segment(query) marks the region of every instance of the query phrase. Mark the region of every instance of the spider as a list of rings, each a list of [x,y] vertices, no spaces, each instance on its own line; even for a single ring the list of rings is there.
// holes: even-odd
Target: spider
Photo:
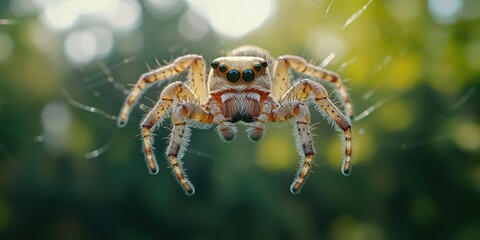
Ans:
[[[265,135],[267,123],[276,123],[290,120],[294,126],[294,134],[297,149],[301,158],[300,165],[290,189],[293,194],[299,193],[311,168],[315,153],[310,128],[310,114],[307,104],[311,102],[319,112],[341,132],[344,140],[344,156],[342,170],[343,175],[349,175],[351,171],[352,137],[350,118],[353,114],[350,98],[340,78],[334,73],[309,63],[299,56],[286,55],[273,59],[266,50],[253,46],[242,46],[231,51],[224,57],[217,58],[211,62],[211,68],[207,77],[204,57],[192,54],[179,57],[170,64],[150,71],[142,75],[125,101],[119,115],[117,123],[120,128],[127,124],[131,111],[144,91],[155,83],[168,79],[188,70],[186,81],[172,82],[163,89],[155,106],[150,110],[141,123],[142,138],[147,167],[151,174],[158,174],[158,165],[153,150],[153,132],[162,122],[167,115],[171,114],[172,129],[166,155],[174,175],[187,195],[193,195],[195,190],[182,167],[182,159],[189,141],[190,127],[205,128],[216,126],[216,131],[221,139],[228,142],[234,140],[237,132],[235,123],[242,122],[247,125],[247,134],[249,139],[255,142],[260,140]],[[332,103],[324,87],[313,79],[334,83],[345,111],[345,115]],[[301,79],[293,84],[291,80],[290,69],[312,79]]]

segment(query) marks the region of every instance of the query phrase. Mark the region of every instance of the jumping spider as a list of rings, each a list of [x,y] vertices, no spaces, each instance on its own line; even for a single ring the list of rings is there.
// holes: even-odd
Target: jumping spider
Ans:
[[[194,195],[194,189],[182,167],[182,160],[190,135],[190,127],[207,128],[215,125],[220,138],[226,141],[231,141],[235,138],[237,131],[235,124],[240,121],[248,125],[247,134],[250,140],[258,141],[265,135],[265,124],[293,120],[296,146],[301,157],[300,166],[290,189],[293,194],[299,193],[311,168],[315,152],[312,140],[310,126],[310,113],[306,103],[312,102],[316,109],[342,133],[345,151],[342,169],[343,174],[348,175],[351,169],[352,137],[350,118],[353,114],[350,98],[341,80],[336,74],[309,63],[301,57],[288,55],[273,59],[266,50],[253,46],[244,46],[233,50],[226,56],[212,60],[210,72],[206,76],[205,61],[202,56],[191,54],[177,58],[170,64],[148,72],[142,75],[124,103],[118,118],[118,127],[125,127],[130,113],[145,89],[155,83],[169,78],[188,70],[187,80],[170,83],[161,93],[158,101],[141,123],[141,130],[147,166],[151,175],[159,172],[152,146],[153,141],[152,132],[170,112],[173,127],[166,153],[168,160],[179,183],[187,195]],[[290,68],[303,75],[333,83],[337,90],[345,111],[345,116],[332,102],[323,86],[310,79],[302,79],[292,85],[289,72]]]

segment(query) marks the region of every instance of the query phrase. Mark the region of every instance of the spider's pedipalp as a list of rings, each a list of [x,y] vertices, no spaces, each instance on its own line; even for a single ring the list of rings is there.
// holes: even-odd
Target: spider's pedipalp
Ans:
[[[267,97],[267,98],[263,103],[262,101],[263,106],[259,115],[256,120],[256,121],[251,123],[249,128],[247,130],[246,129],[248,138],[252,141],[255,142],[259,141],[265,134],[265,127],[266,123],[270,120],[270,117],[272,114],[273,109],[277,108],[280,105],[271,97]]]
[[[217,127],[215,129],[221,139],[227,142],[232,141],[234,140],[236,136],[237,130],[236,126],[232,123],[227,121],[227,120],[224,115],[223,116],[222,110],[218,105],[218,103],[212,100],[206,104],[210,107],[210,112],[213,116],[213,120],[212,118],[213,123],[217,124]]]

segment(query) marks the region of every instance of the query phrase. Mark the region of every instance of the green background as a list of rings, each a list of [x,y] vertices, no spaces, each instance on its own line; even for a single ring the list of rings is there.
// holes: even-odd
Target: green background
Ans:
[[[367,1],[296,1],[278,0],[272,16],[260,27],[237,39],[225,37],[208,28],[202,37],[192,40],[181,34],[177,27],[190,5],[180,0],[171,11],[155,13],[145,1],[137,2],[141,8],[141,18],[133,30],[113,34],[113,49],[107,54],[81,65],[71,63],[63,52],[68,33],[94,25],[95,21],[84,17],[70,28],[59,31],[49,30],[42,21],[42,6],[21,14],[14,11],[16,5],[43,1],[1,1],[0,8],[0,53],[6,53],[0,60],[0,238],[5,239],[369,239],[480,239],[480,126],[479,122],[480,44],[480,3],[474,0],[440,1],[373,1],[357,19],[344,28],[346,20],[364,6]],[[315,125],[316,164],[301,194],[293,196],[288,189],[299,164],[290,124],[270,128],[260,143],[249,142],[241,126],[236,141],[228,143],[222,142],[213,130],[193,130],[191,142],[183,160],[190,178],[196,188],[195,196],[187,197],[179,187],[163,159],[170,125],[169,120],[156,131],[156,152],[161,170],[157,176],[149,175],[145,167],[138,126],[145,111],[154,104],[163,85],[149,90],[141,100],[142,108],[136,107],[126,128],[119,129],[113,119],[75,107],[79,102],[108,114],[117,114],[125,97],[124,87],[129,88],[147,68],[144,63],[155,66],[155,59],[168,61],[187,53],[202,54],[209,62],[222,52],[249,43],[270,50],[273,55],[292,54],[302,56],[318,65],[328,54],[329,35],[342,43],[332,51],[337,55],[326,68],[338,73],[346,81],[357,115],[371,107],[376,108],[369,115],[353,123],[354,139],[352,176],[344,177],[340,171],[342,148],[338,133],[325,122],[319,114],[312,111],[312,121]],[[461,7],[451,19],[433,15],[430,4],[434,2],[442,4],[461,3]],[[228,5],[221,9],[240,19],[244,13]],[[96,148],[102,154],[92,157]],[[136,44],[137,48],[125,50]]]

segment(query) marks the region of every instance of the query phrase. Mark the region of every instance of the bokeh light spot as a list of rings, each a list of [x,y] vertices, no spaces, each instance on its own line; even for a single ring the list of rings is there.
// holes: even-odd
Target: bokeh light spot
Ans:
[[[450,24],[456,21],[460,14],[464,4],[463,0],[428,0],[428,9],[430,13],[434,18],[438,22],[444,24]]]
[[[251,0],[238,1],[232,0],[187,0],[189,7],[195,12],[206,19],[215,31],[224,37],[234,39],[239,38],[261,26],[262,24],[272,16],[276,9],[275,0],[265,0],[261,1]]]
[[[346,51],[346,47],[342,40],[338,37],[332,32],[323,30],[319,30],[311,34],[307,41],[306,46],[308,46],[313,54],[317,56],[325,58],[331,53],[335,54],[337,58],[341,58],[345,55]]]
[[[42,111],[41,116],[42,123],[43,129],[44,142],[48,150],[54,151],[64,149],[69,143],[70,130],[71,120],[71,114],[70,110],[66,104],[62,102],[53,101],[46,104]]]
[[[384,239],[384,235],[379,226],[375,224],[369,223],[362,223],[350,216],[340,216],[334,220],[330,228],[330,235],[329,239],[336,240],[352,239],[359,240],[380,240]]]
[[[67,58],[76,64],[84,64],[90,62],[94,58],[97,51],[97,42],[95,37],[93,33],[89,31],[77,31],[70,33],[67,37],[65,41],[64,48]]]
[[[455,143],[462,149],[466,151],[476,151],[480,149],[480,126],[474,123],[468,122],[464,122],[460,124],[458,124],[454,127],[453,138]]]
[[[415,118],[416,112],[415,106],[404,101],[391,101],[383,106],[383,107],[378,109],[377,120],[379,125],[388,130],[395,131],[399,132],[404,130],[412,125]]]
[[[199,40],[205,36],[207,34],[209,27],[206,21],[205,20],[194,13],[190,11],[186,11],[179,20],[178,29],[181,35],[187,39],[190,40],[194,41]]]
[[[96,58],[100,58],[106,56],[111,52],[113,45],[113,38],[112,34],[108,29],[100,27],[93,27],[83,30],[75,31],[67,35],[67,37],[64,44],[64,48],[66,56],[70,60],[75,64],[80,64],[78,65],[86,64]]]
[[[409,53],[397,58],[392,59],[392,63],[387,65],[385,70],[385,74],[381,80],[386,82],[387,86],[392,89],[399,90],[407,90],[412,88],[414,84],[418,82],[420,78],[422,62],[422,58],[418,54],[414,53]]]
[[[107,20],[110,25],[116,30],[124,31],[128,31],[132,30],[137,27],[140,23],[141,17],[140,19],[141,13],[141,7],[137,1],[129,0],[120,0],[115,2],[115,4],[107,9],[104,16]]]
[[[59,46],[61,46],[59,38],[53,34],[47,28],[42,25],[37,25],[33,27],[32,28],[31,35],[31,39],[33,43],[39,51],[40,51],[47,55],[58,50]]]
[[[106,56],[111,52],[113,45],[113,37],[111,32],[109,29],[102,27],[92,27],[86,30],[89,31],[94,35],[97,47],[95,54],[95,57],[101,58]]]
[[[260,143],[257,149],[257,164],[262,167],[268,170],[281,170],[289,167],[294,160],[298,158],[294,149],[292,138],[294,138],[289,134],[275,129],[268,132],[268,133]]]
[[[395,1],[386,1],[386,6],[391,14],[397,19],[401,21],[408,21],[413,20],[419,16],[420,12],[420,2],[415,0],[399,0]]]
[[[47,5],[43,10],[40,16],[40,20],[50,29],[55,31],[59,31],[64,30],[73,26],[76,22],[79,16],[78,9],[73,6],[71,1],[56,1]]]

